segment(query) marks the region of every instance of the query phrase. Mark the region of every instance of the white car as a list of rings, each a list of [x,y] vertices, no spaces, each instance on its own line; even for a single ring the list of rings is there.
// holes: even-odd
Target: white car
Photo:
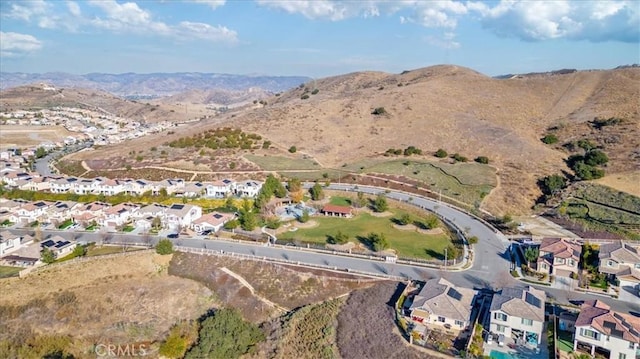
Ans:
[[[487,336],[487,344],[489,345],[493,344],[493,335],[490,333],[488,333]]]
[[[504,334],[500,334],[498,337],[497,342],[498,340],[498,346],[502,347],[502,345],[503,347],[505,342],[505,338]]]

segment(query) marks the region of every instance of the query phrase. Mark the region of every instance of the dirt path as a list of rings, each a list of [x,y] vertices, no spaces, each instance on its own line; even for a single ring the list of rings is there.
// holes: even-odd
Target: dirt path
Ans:
[[[264,297],[263,297],[256,293],[254,288],[241,276],[225,267],[221,267],[220,270],[231,276],[240,282],[244,286],[249,289],[252,295],[259,299],[268,305],[277,309],[285,313],[289,310],[271,301]]]

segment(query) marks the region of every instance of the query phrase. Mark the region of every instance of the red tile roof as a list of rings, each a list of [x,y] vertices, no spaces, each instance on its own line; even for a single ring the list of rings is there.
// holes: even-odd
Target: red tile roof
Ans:
[[[342,206],[330,204],[326,204],[322,209],[322,212],[334,213],[347,214],[351,214],[352,212],[352,208],[348,206]]]
[[[589,326],[606,335],[620,338],[626,341],[635,343],[640,341],[640,318],[630,315],[611,311],[608,305],[598,300],[585,301],[582,305],[580,312],[576,321],[576,327],[581,326]]]

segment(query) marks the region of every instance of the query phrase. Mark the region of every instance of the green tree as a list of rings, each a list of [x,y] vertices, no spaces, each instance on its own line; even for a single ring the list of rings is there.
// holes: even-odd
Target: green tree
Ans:
[[[241,211],[240,216],[240,224],[242,229],[247,231],[251,231],[254,230],[257,225],[257,220],[256,216],[253,212],[249,211]]]
[[[488,157],[484,156],[479,156],[475,158],[475,162],[483,164],[488,164],[489,162],[489,161]]]
[[[161,216],[157,216],[153,218],[151,226],[153,229],[158,230],[162,227],[162,221],[160,217]]]
[[[443,149],[439,149],[435,152],[435,156],[439,158],[444,158],[448,156],[448,152]]]
[[[291,153],[296,153],[297,151],[297,147],[295,146],[291,146],[288,151]]]
[[[305,209],[302,213],[300,217],[298,218],[299,222],[304,223],[308,222],[310,218],[309,211]]]
[[[232,196],[228,196],[225,200],[225,207],[226,209],[234,211],[238,209],[237,208],[235,205],[235,202]]]
[[[85,256],[87,252],[87,248],[86,247],[81,245],[77,245],[72,252],[74,257],[80,257]]]
[[[548,134],[541,138],[541,141],[546,144],[554,144],[558,142],[559,141],[558,137],[554,134]]]
[[[377,252],[387,249],[389,246],[388,242],[384,233],[370,233],[367,238],[373,250]]]
[[[609,159],[608,157],[603,151],[599,150],[591,150],[586,153],[585,156],[584,162],[588,165],[593,166],[597,166],[602,165],[607,163]]]
[[[544,194],[552,195],[563,189],[566,185],[566,181],[564,177],[557,174],[544,177],[541,182],[541,188]]]
[[[302,189],[302,184],[299,178],[292,178],[287,181],[287,189],[290,193],[295,192],[301,191]]]
[[[537,260],[539,256],[539,249],[536,247],[527,247],[527,248],[524,253],[525,260],[527,260],[528,265]]]
[[[167,255],[173,253],[173,243],[168,239],[161,239],[157,244],[155,248],[156,248],[156,253],[160,254],[161,255]]]
[[[336,244],[344,244],[348,242],[349,238],[349,236],[341,231],[338,231],[336,234],[330,237],[331,241],[331,243]]]
[[[237,219],[233,219],[231,220],[226,222],[223,227],[228,230],[233,230],[239,226],[240,224],[238,220]]]
[[[365,206],[366,204],[366,199],[363,192],[358,192],[355,199],[352,201],[352,205],[357,208],[361,208]]]
[[[312,199],[313,200],[315,201],[324,198],[324,195],[322,187],[320,184],[316,183],[313,187],[311,187],[309,191]]]
[[[56,258],[56,254],[51,250],[47,248],[45,248],[41,253],[41,261],[47,264],[51,264],[51,263],[55,262]]]
[[[373,208],[375,212],[384,212],[388,209],[388,205],[386,197],[382,194],[378,194],[374,202]]]
[[[448,246],[447,247],[447,260],[450,260],[458,258],[460,255],[460,250],[458,247],[451,244]]]
[[[403,213],[398,220],[399,223],[403,225],[407,225],[411,223],[411,215],[407,213]]]
[[[35,152],[35,157],[38,158],[38,159],[43,157],[46,156],[47,152],[43,147],[38,147]]]
[[[439,220],[437,216],[432,214],[431,214],[427,216],[424,221],[424,225],[429,229],[433,229],[438,227],[439,223]]]
[[[265,225],[267,228],[272,229],[278,229],[281,225],[282,224],[280,220],[276,217],[272,218],[270,218],[266,220]]]
[[[185,359],[222,358],[229,359],[238,358],[245,354],[254,352],[257,344],[265,339],[265,335],[255,324],[245,321],[236,309],[223,308],[215,311],[213,315],[202,321],[197,342],[187,353]]]

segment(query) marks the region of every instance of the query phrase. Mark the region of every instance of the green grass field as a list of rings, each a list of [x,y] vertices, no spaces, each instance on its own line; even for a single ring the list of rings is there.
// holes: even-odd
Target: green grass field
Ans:
[[[0,266],[0,278],[6,278],[11,277],[18,276],[19,272],[24,268],[19,267],[5,266]]]
[[[497,182],[495,169],[489,166],[476,163],[463,163],[451,164],[436,162],[412,160],[408,158],[377,162],[372,160],[346,166],[345,169],[353,169],[363,173],[378,173],[394,175],[401,175],[421,182],[434,191],[441,191],[442,194],[472,205],[478,202],[496,186]]]
[[[260,156],[247,154],[244,158],[254,163],[264,170],[272,171],[289,170],[312,170],[322,168],[312,159],[295,159],[278,156]]]
[[[559,350],[566,352],[573,352],[573,342],[572,333],[567,331],[558,330],[557,341],[557,345]]]
[[[441,234],[429,235],[410,230],[405,231],[394,228],[392,219],[401,216],[405,211],[398,209],[390,209],[394,216],[384,217],[376,217],[367,213],[362,213],[351,219],[318,216],[312,219],[320,224],[314,228],[300,229],[294,232],[287,232],[277,236],[282,240],[296,240],[309,243],[326,244],[328,235],[335,235],[339,231],[348,235],[350,241],[357,242],[372,232],[383,233],[386,237],[391,249],[395,249],[399,257],[424,259],[428,260],[444,258],[444,249],[452,243],[448,232]]]

